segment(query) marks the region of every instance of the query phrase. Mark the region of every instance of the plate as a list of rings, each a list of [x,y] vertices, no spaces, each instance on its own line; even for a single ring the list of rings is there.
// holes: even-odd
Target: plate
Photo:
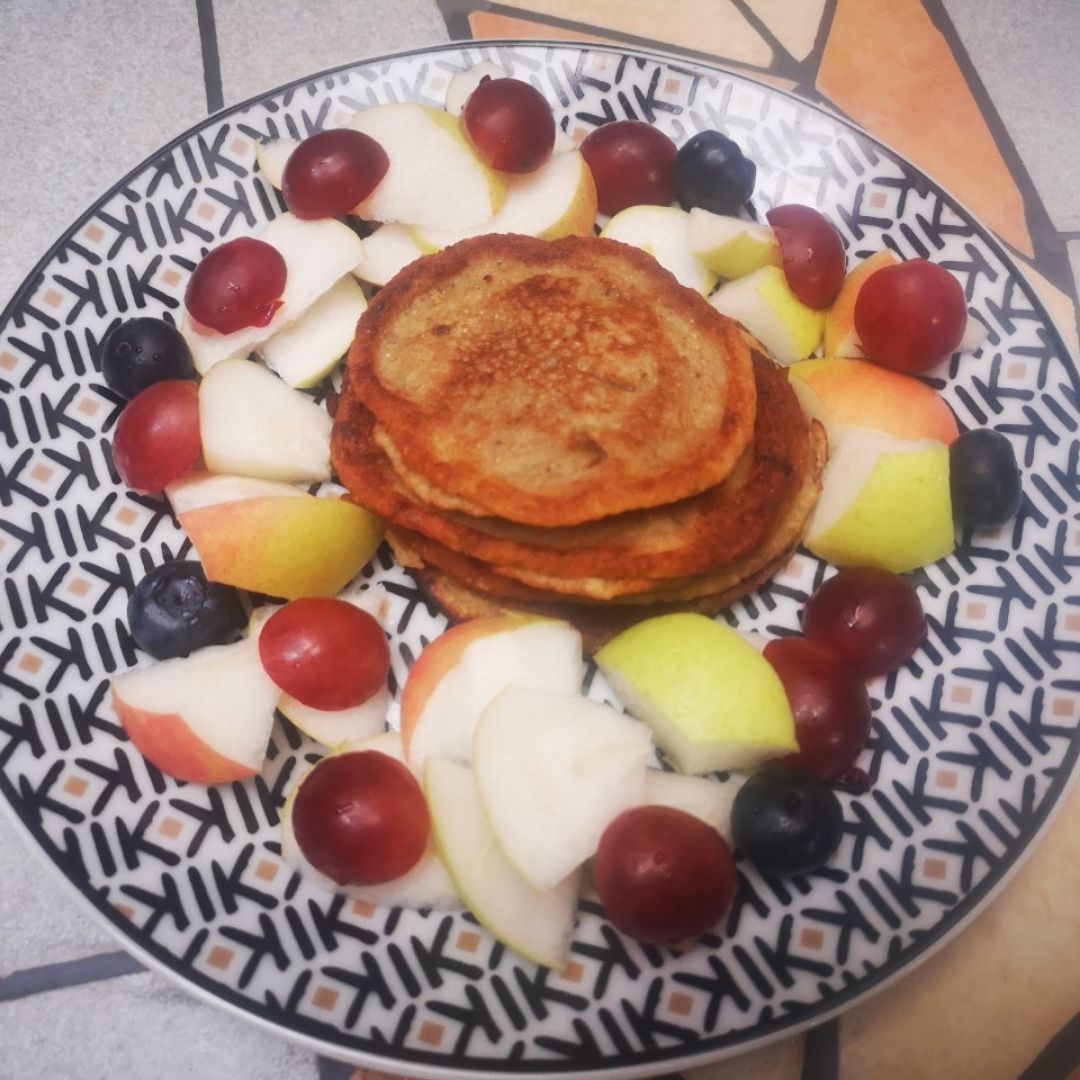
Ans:
[[[711,1060],[824,1019],[908,968],[962,925],[1018,865],[1061,797],[1078,757],[1076,652],[1080,645],[1076,367],[1038,299],[995,239],[954,199],[899,156],[842,121],[789,95],[728,73],[654,54],[525,42],[454,45],[365,62],[318,75],[211,117],[155,154],[82,215],[37,267],[0,319],[0,565],[4,572],[0,658],[0,790],[30,839],[134,953],[220,1004],[329,1055],[421,1076],[637,1076]],[[931,375],[965,426],[992,426],[1010,436],[1025,472],[1025,506],[1005,529],[964,536],[956,553],[917,575],[931,626],[928,640],[905,670],[870,684],[876,720],[861,763],[874,781],[869,794],[844,796],[845,834],[839,854],[820,873],[781,882],[742,866],[738,896],[723,931],[685,953],[638,945],[616,934],[589,899],[582,904],[570,962],[560,972],[535,969],[497,944],[467,915],[368,908],[309,886],[280,862],[276,827],[285,789],[317,748],[280,721],[261,777],[212,790],[163,778],[129,744],[108,703],[108,677],[138,661],[124,624],[126,594],[149,567],[190,550],[162,500],[128,493],[113,475],[107,445],[121,406],[93,367],[99,341],[118,316],[178,314],[187,272],[221,238],[255,232],[282,207],[254,170],[254,141],[279,134],[300,137],[368,104],[407,99],[440,105],[451,74],[488,58],[540,87],[571,136],[627,114],[655,123],[679,142],[701,127],[728,131],[758,164],[757,211],[782,201],[816,204],[840,226],[853,260],[890,245],[905,256],[929,256],[958,275],[988,339],[978,354],[955,358]],[[383,550],[364,574],[390,593],[394,685],[446,622]],[[797,629],[799,608],[827,570],[805,552],[768,586],[730,609],[729,620],[772,636]]]

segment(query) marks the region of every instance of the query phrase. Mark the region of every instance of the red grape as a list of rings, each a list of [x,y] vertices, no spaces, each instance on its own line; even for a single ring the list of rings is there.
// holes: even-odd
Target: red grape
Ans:
[[[555,136],[555,124],[553,112],[543,95],[529,84],[512,78],[497,78],[481,82],[468,98],[459,119],[461,129],[479,157],[492,168],[500,171],[521,174],[533,172],[547,161],[552,152]]]
[[[882,674],[896,670],[912,655],[926,634],[926,621],[917,592],[903,577],[885,569],[866,567],[843,570],[823,584],[808,601],[802,616],[804,634],[829,648],[841,659],[864,676]]]
[[[818,310],[830,307],[839,293],[845,279],[846,259],[842,238],[833,223],[819,211],[807,206],[794,204],[776,207],[765,214],[780,246],[783,270],[789,286],[798,299],[809,307]]]
[[[381,627],[370,614],[345,601],[329,598],[305,598],[288,603],[268,619],[259,638],[260,657],[267,673],[278,687],[305,705],[322,710],[341,710],[356,706],[367,700],[384,684],[389,668],[389,647]]]
[[[725,841],[715,829],[683,811],[663,806],[642,806],[625,811],[613,820],[601,837],[593,864],[594,882],[605,912],[617,929],[643,942],[676,943],[705,932],[718,923],[733,899],[737,879],[733,858]]]
[[[834,780],[844,773],[862,750],[869,732],[871,716],[869,699],[865,686],[857,673],[836,657],[831,650],[808,638],[793,638],[774,639],[766,645],[763,655],[780,677],[794,716],[799,752],[780,759],[785,764],[799,765],[825,780]]]
[[[302,781],[293,802],[292,822],[297,844],[307,861],[338,884],[372,885],[392,880],[408,872],[424,854],[430,834],[429,813],[420,785],[404,764],[381,752],[371,750],[342,753],[322,759]]]
[[[390,160],[381,145],[368,134],[349,129],[333,129],[317,133],[302,141],[290,154],[283,172],[282,195],[291,212],[301,219],[319,219],[349,213],[373,192],[387,172]]]
[[[674,142],[655,127],[641,121],[625,120],[605,124],[588,135],[579,147],[593,175],[597,190],[599,210],[604,214],[613,215],[630,206],[645,204],[666,206],[672,202],[676,190],[675,167],[677,152]]]
[[[185,293],[185,305],[193,320],[201,326],[223,334],[231,333],[244,328],[266,326],[282,303],[281,296],[286,285],[287,269],[283,256],[271,245],[255,238],[237,238],[211,250],[195,268]]]
[[[187,380],[166,380],[151,385],[137,394],[122,411],[113,436],[112,455],[118,473],[127,486],[141,493],[152,493],[160,490],[192,468],[201,456],[198,393],[195,382]]]
[[[948,271],[926,260],[914,259],[877,270],[868,277],[857,294],[854,310],[855,329],[867,357],[887,368],[910,374],[929,370],[957,350],[968,320],[963,286]]]

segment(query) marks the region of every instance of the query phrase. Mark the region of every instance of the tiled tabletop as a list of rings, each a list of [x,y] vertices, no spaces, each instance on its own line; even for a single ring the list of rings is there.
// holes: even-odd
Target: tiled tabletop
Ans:
[[[228,105],[302,75],[360,58],[448,40],[447,13],[461,7],[432,0],[316,0],[304,3],[257,0],[95,0],[0,0],[0,100],[5,104],[0,136],[0,296],[9,296],[75,215],[156,148],[221,104]],[[0,1076],[125,1080],[152,1076],[162,1079],[347,1077],[351,1072],[198,1000],[134,962],[0,818]],[[1080,979],[1054,989],[1041,1025],[1036,1018],[1040,981],[1031,956],[1053,968],[1056,951],[1080,929],[1080,850],[1060,825],[979,925],[1011,946],[989,964],[972,963],[963,936],[907,982],[844,1018],[846,1052],[837,1068],[835,1029],[807,1056],[801,1035],[707,1076],[958,1076],[948,1049],[933,1059],[912,1045],[920,1030],[946,1043],[950,1034],[934,1030],[935,1003],[945,994],[970,994],[970,1009],[951,1026],[952,1044],[970,1044],[983,1077],[1014,1076],[1040,1053],[1064,1021],[1080,1009]],[[1014,0],[947,0],[944,7],[1016,150],[1076,274],[1080,275],[1080,200],[1076,193],[1080,148],[1074,129],[1079,113],[1080,5],[1071,0],[1018,5]],[[667,12],[709,7],[699,3],[539,0],[523,6],[542,14],[578,18],[598,27],[632,22],[641,37]],[[987,1002],[994,984],[1014,977],[1035,1007],[1003,1021]],[[1034,875],[1052,875],[1060,887],[1052,895],[1034,892],[1027,884]],[[1080,806],[1075,792],[1062,817],[1080,828]],[[822,6],[809,0],[790,0],[791,9]],[[1004,1048],[988,1057],[984,1045],[997,1039]],[[898,1033],[891,1047],[880,1032]]]

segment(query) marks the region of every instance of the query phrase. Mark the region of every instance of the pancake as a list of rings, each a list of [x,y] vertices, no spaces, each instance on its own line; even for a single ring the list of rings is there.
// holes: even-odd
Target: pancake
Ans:
[[[396,470],[429,506],[540,527],[566,526],[688,498],[723,482],[752,440],[756,396],[749,348],[737,327],[643,252],[613,241],[575,237],[546,241],[508,234],[469,239],[412,263],[379,292],[359,322],[349,359],[343,399],[354,396],[376,417],[375,440]],[[334,465],[340,469],[344,455],[342,438],[334,438]]]
[[[575,526],[547,529],[441,511],[426,504],[421,493],[410,490],[376,442],[374,416],[353,396],[339,404],[335,434],[338,475],[357,501],[395,525],[486,562],[543,589],[545,575],[569,579],[630,577],[665,578],[698,572],[743,557],[761,541],[798,480],[799,457],[806,454],[806,422],[784,371],[760,353],[752,354],[758,404],[753,443],[726,481],[699,495],[665,506],[627,513]]]

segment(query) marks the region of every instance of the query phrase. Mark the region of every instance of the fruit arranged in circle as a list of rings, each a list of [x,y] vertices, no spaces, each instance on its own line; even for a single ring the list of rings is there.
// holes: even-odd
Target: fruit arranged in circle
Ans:
[[[109,387],[124,398],[130,399],[151,385],[166,380],[189,380],[194,378],[195,372],[190,350],[179,330],[163,320],[144,316],[130,319],[115,326],[106,336],[102,344],[100,364],[104,380]]]
[[[613,215],[628,207],[642,204],[667,206],[675,196],[675,161],[677,152],[674,142],[655,127],[641,121],[623,120],[605,124],[591,132],[581,143],[580,149],[592,172],[596,185],[600,213]]]
[[[717,831],[686,812],[665,806],[641,806],[623,812],[603,831],[593,863],[593,880],[606,915],[619,931],[648,943],[669,944],[681,942],[704,933],[716,925],[731,904],[738,879],[730,849]]]
[[[963,287],[946,269],[922,259],[913,259],[893,266],[886,266],[869,275],[858,292],[854,309],[854,325],[864,351],[870,359],[889,368],[910,374],[928,371],[956,351],[963,337],[967,321],[967,309]]]
[[[824,865],[835,851],[842,837],[843,814],[838,798],[827,783],[804,769],[768,764],[749,778],[739,790],[733,803],[731,827],[735,847],[765,873],[781,875],[810,873]]]
[[[555,139],[555,124],[553,112],[545,97],[530,84],[513,78],[493,78],[481,82],[469,96],[459,117],[462,129],[478,156],[493,169],[511,173],[531,173],[545,163],[551,155]]]
[[[266,671],[277,686],[303,704],[322,710],[341,710],[358,706],[375,694],[385,683],[390,664],[389,648],[382,628],[370,614],[345,601],[332,598],[303,598],[287,604],[268,618],[259,637],[259,653]]]
[[[282,194],[291,212],[301,219],[315,219],[345,214],[351,211],[372,193],[387,172],[389,160],[384,149],[369,135],[350,129],[331,129],[314,134],[300,142],[288,157],[282,176]]]
[[[222,334],[229,334],[247,327],[267,326],[282,303],[281,298],[286,286],[287,270],[284,258],[274,246],[257,238],[243,237],[229,241],[210,251],[196,266],[185,291],[185,306],[192,319],[201,326]]]
[[[1011,519],[1019,509],[1023,498],[1020,471],[1011,443],[1005,436],[991,429],[975,429],[962,434],[950,447],[950,482],[953,513],[958,524],[979,528],[1001,525]]]
[[[678,199],[684,210],[699,207],[717,214],[735,214],[747,203],[753,193],[756,177],[756,164],[745,156],[735,141],[714,130],[708,130],[696,133],[678,150],[675,166],[675,175]]]
[[[916,590],[901,576],[885,569],[862,567],[842,570],[823,584],[809,599],[802,614],[803,630],[807,637],[824,645],[855,670],[864,676],[882,674],[896,670],[910,658],[926,635],[926,619]]]
[[[789,286],[797,298],[809,308],[819,311],[830,307],[840,292],[845,280],[846,259],[843,241],[835,225],[821,212],[809,206],[793,204],[775,207],[765,214],[780,247],[782,268]]]
[[[780,759],[783,763],[798,765],[827,780],[838,779],[855,760],[865,744],[870,728],[871,714],[869,697],[860,675],[836,656],[829,648],[807,638],[791,637],[771,640],[766,646],[763,654],[782,682],[794,719],[798,753]]]
[[[366,750],[331,755],[321,760],[299,786],[292,809],[292,825],[297,844],[304,857],[319,871],[338,884],[374,885],[401,877],[419,862],[428,846],[430,823],[428,808],[419,784],[407,767],[387,754]]]
[[[159,660],[186,655],[205,646],[224,644],[236,638],[246,619],[244,609],[235,590],[225,585],[209,582],[201,563],[191,560],[172,560],[152,569],[133,590],[127,605],[127,619],[132,636],[139,647]]]
[[[166,380],[149,386],[130,401],[121,414],[113,436],[112,452],[113,462],[123,482],[130,488],[141,493],[156,493],[189,471],[199,459],[201,452],[198,391],[195,382],[187,380]]]

